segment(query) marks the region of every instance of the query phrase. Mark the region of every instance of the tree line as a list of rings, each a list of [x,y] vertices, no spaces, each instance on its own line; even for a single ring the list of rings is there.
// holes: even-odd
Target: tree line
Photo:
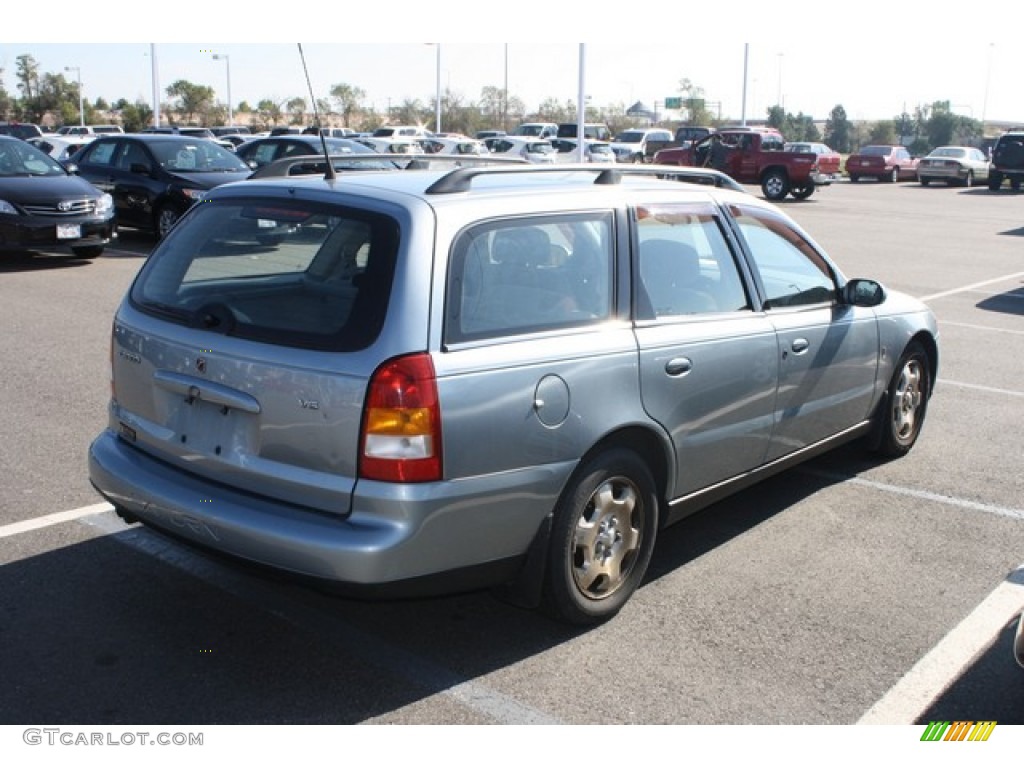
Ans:
[[[887,120],[870,123],[853,123],[840,103],[832,109],[821,132],[812,116],[788,113],[779,104],[769,107],[763,120],[752,121],[776,128],[790,141],[820,141],[845,154],[867,144],[906,144],[913,154],[925,154],[934,147],[952,144],[980,145],[984,132],[980,121],[953,113],[949,101],[937,101]],[[6,92],[0,68],[0,113],[4,120],[56,125],[119,122],[127,132],[153,125],[155,115],[150,103],[121,98],[111,104],[102,98],[81,100],[83,115],[79,115],[79,84],[62,73],[42,72],[33,56],[24,53],[16,58],[17,96]],[[322,125],[349,127],[361,132],[388,123],[433,126],[437,110],[436,100],[406,99],[381,111],[366,101],[367,93],[356,85],[337,83],[312,105],[303,97],[259,100],[254,106],[242,100],[233,109],[234,116],[258,131],[281,125],[309,126],[315,112]],[[495,86],[486,86],[473,102],[448,88],[441,93],[441,120],[444,131],[473,135],[484,128],[510,130],[521,121],[572,122],[578,117],[575,101],[547,97],[534,112],[528,112],[523,100]],[[228,106],[216,100],[213,87],[178,79],[164,89],[165,100],[160,107],[163,124],[219,126],[228,122]],[[720,126],[736,123],[736,119],[713,114],[707,107],[702,88],[685,78],[679,82],[679,93],[686,97],[682,124]],[[636,119],[626,114],[627,105],[619,103],[601,107],[586,105],[586,121],[606,123],[614,134],[635,125]],[[653,119],[652,126],[671,127],[681,122]]]

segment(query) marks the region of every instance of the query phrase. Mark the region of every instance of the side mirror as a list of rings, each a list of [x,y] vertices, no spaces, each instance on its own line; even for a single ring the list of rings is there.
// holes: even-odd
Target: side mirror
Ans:
[[[67,162],[63,165],[68,174],[73,175],[79,175],[80,168],[76,164],[71,162]]]
[[[849,281],[841,288],[841,298],[844,304],[863,307],[874,307],[884,303],[886,296],[886,292],[883,286],[875,280],[857,278]]]

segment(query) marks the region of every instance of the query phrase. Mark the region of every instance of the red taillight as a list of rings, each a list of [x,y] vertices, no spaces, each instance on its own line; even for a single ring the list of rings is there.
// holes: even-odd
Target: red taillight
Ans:
[[[369,384],[363,419],[360,476],[367,479],[394,482],[424,482],[440,480],[442,476],[440,411],[434,367],[429,355],[421,353],[391,360],[377,369]]]

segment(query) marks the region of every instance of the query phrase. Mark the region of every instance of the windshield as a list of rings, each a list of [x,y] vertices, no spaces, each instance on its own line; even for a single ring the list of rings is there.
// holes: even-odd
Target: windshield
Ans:
[[[965,150],[957,148],[938,148],[932,154],[933,157],[948,157],[961,158],[965,156]]]
[[[150,147],[160,165],[168,171],[193,173],[238,171],[251,172],[250,168],[237,156],[219,145],[207,140],[199,140],[194,142],[162,141],[150,143]]]
[[[888,156],[891,152],[893,148],[886,146],[867,146],[860,150],[860,155],[879,156]]]
[[[622,143],[639,143],[643,141],[644,135],[643,131],[628,131],[620,133],[614,141]]]
[[[0,142],[0,177],[29,176],[62,176],[67,174],[64,168],[48,155],[30,144],[19,139]]]

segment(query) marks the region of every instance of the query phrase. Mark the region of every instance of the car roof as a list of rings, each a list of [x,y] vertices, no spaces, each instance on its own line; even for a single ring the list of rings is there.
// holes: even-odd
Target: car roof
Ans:
[[[674,193],[673,197],[709,202],[715,199],[741,200],[748,205],[759,205],[763,202],[732,186],[721,188],[700,184],[687,184],[655,177],[665,168],[653,166],[638,168],[588,164],[516,165],[466,167],[450,170],[342,171],[331,181],[320,175],[253,179],[216,188],[221,193],[231,195],[254,195],[262,191],[291,196],[305,192],[312,198],[346,192],[379,200],[413,198],[436,208],[467,205],[467,195],[480,202],[497,198],[536,198],[523,192],[599,198],[606,201],[623,198],[644,190],[659,194]],[[712,179],[724,176],[708,169],[678,169],[681,175]]]

